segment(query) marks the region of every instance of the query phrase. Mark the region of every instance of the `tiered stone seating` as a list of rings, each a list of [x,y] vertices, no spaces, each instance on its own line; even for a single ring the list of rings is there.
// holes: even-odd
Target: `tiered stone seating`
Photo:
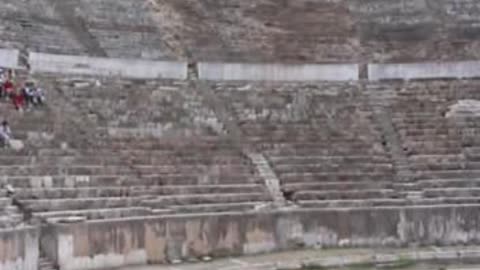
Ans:
[[[111,167],[94,166],[90,167],[80,167],[63,177],[53,180],[52,186],[31,187],[22,189],[18,195],[31,209],[43,217],[58,216],[62,214],[73,215],[66,210],[76,210],[75,215],[84,214],[91,218],[101,215],[92,209],[105,209],[107,217],[117,214],[140,215],[179,212],[197,212],[228,211],[253,209],[258,203],[270,200],[245,160],[236,152],[198,146],[193,143],[183,150],[179,149],[164,150],[158,149],[162,144],[157,142],[157,150],[150,145],[151,150],[145,149],[138,149],[139,145],[129,141],[138,150],[142,150],[142,155],[137,157],[134,149],[131,149],[132,159],[124,161],[117,166]],[[73,159],[72,163],[76,166],[83,166],[78,164]],[[77,179],[72,179],[69,175],[77,175]],[[108,213],[107,208],[116,208]],[[116,153],[113,147],[109,152]],[[125,147],[126,152],[130,151]]]
[[[15,151],[11,149],[0,149],[0,228],[7,228],[14,227],[24,222],[23,214],[19,212],[13,202],[11,194],[7,194],[8,186],[15,186],[15,181],[12,181],[12,175],[21,174],[22,171],[32,169],[33,167],[29,167],[34,161],[38,149],[33,142],[39,143],[43,141],[42,135],[49,134],[51,126],[43,122],[48,112],[44,110],[34,111],[28,113],[28,118],[21,113],[15,111],[13,105],[0,101],[0,116],[4,119],[8,119],[13,131],[14,138],[22,140],[26,145],[24,149],[20,151]]]
[[[45,143],[37,149],[33,156],[28,153],[9,153],[0,157],[7,162],[0,167],[0,171],[5,177],[4,182],[16,188],[16,198],[38,218],[56,220],[74,216],[89,219],[119,218],[137,216],[203,212],[248,211],[271,200],[247,158],[227,140],[216,134],[210,125],[217,125],[213,113],[204,108],[194,90],[179,82],[151,82],[144,84],[125,81],[105,82],[100,87],[73,88],[71,82],[59,82],[62,98],[76,109],[65,109],[65,115],[47,119],[59,125],[70,119],[78,118],[84,126],[74,130],[57,131],[58,142]],[[75,140],[82,140],[90,136],[89,144],[75,144]],[[48,88],[52,77],[39,78]],[[51,97],[51,105],[59,104],[59,95]],[[55,112],[63,109],[51,108]],[[61,146],[65,140],[66,147]]]
[[[19,48],[27,48],[31,51],[70,54],[84,54],[85,52],[81,45],[75,39],[55,12],[50,2],[46,0],[20,1],[12,0],[6,0],[0,2],[0,47]]]
[[[422,2],[403,0],[393,2],[385,0],[347,1],[324,2],[320,1],[303,1],[288,2],[259,0],[253,3],[239,0],[223,1],[195,1],[155,0],[158,4],[157,15],[164,23],[158,24],[164,32],[169,33],[179,40],[174,45],[186,47],[195,58],[219,61],[242,61],[283,62],[296,61],[319,62],[356,62],[365,59],[375,62],[397,62],[431,60],[467,60],[478,59],[477,52],[480,46],[478,39],[479,3],[473,0],[463,1],[449,0],[432,2],[426,5]]]
[[[477,33],[479,3],[471,0],[459,2],[455,0],[436,1],[429,5],[403,0],[395,2],[372,0],[352,2],[347,1],[327,2],[298,1],[293,3],[260,0],[252,4],[241,0],[200,2],[196,1],[155,0],[143,2],[140,6],[135,0],[84,0],[66,3],[68,7],[75,16],[76,26],[66,23],[61,17],[70,15],[57,11],[49,0],[36,0],[24,1],[7,0],[0,2],[0,46],[26,48],[36,51],[75,54],[92,53],[84,37],[99,46],[100,53],[112,57],[127,57],[156,59],[186,57],[201,61],[274,62],[358,62],[367,59],[374,62],[397,62],[427,60],[467,60],[478,59],[477,52],[480,46]]]
[[[159,59],[172,57],[170,50],[166,45],[163,33],[159,33],[156,26],[157,22],[153,20],[149,5],[145,4],[138,4],[138,1],[132,0],[104,0],[100,1],[90,0],[75,1],[77,14],[83,18],[86,23],[89,31],[96,39],[110,57]]]
[[[313,85],[291,84],[256,84],[245,87],[239,84],[225,85],[219,84],[215,87],[227,104],[231,104],[243,132],[253,144],[267,156],[274,170],[280,179],[285,190],[295,193],[293,197],[305,206],[320,206],[338,204],[354,206],[365,204],[371,199],[387,200],[404,197],[403,193],[395,190],[393,178],[394,172],[390,156],[382,144],[381,134],[372,118],[372,113],[364,96],[355,86],[348,84],[317,84]]]
[[[441,81],[419,82],[404,84],[391,83],[383,85],[385,91],[393,90],[394,96],[390,107],[393,113],[393,122],[400,135],[406,153],[419,191],[426,200],[445,200],[451,202],[458,202],[469,203],[478,201],[476,192],[477,184],[480,174],[480,167],[475,155],[479,142],[476,136],[480,130],[475,117],[447,117],[449,108],[460,100],[469,99],[479,100],[478,90],[479,85],[478,81]]]

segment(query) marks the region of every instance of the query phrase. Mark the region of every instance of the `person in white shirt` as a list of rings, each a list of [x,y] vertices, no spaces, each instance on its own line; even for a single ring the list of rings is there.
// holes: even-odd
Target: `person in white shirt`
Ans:
[[[33,92],[33,101],[34,105],[43,105],[45,103],[45,99],[44,90],[42,88],[38,87],[36,87]]]

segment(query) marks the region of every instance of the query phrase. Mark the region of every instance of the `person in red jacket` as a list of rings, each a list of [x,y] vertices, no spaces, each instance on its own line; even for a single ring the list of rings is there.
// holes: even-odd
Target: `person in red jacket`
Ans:
[[[11,95],[12,100],[14,105],[17,110],[21,110],[24,108],[25,102],[25,98],[21,90],[19,89],[13,89],[13,91]]]

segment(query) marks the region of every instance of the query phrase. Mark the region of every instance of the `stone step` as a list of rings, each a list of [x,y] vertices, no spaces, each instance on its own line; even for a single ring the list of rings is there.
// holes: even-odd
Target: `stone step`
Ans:
[[[34,213],[34,217],[45,219],[66,217],[79,216],[84,217],[88,220],[101,219],[113,219],[126,217],[141,216],[147,216],[153,214],[150,208],[142,207],[128,207],[126,208],[101,208],[81,210],[52,211],[44,212],[40,212]]]
[[[26,200],[20,200],[26,207],[34,212],[62,211],[71,210],[99,209],[104,208],[117,208],[136,207],[140,206],[141,201],[152,198],[151,197],[144,197],[116,197],[92,198],[70,199],[48,199]]]
[[[458,138],[458,130],[445,126],[441,127],[437,126],[432,128],[433,127],[426,127],[418,126],[420,127],[412,126],[397,126],[396,127],[399,134],[406,137],[411,138],[420,137],[418,138],[425,137],[428,139],[430,135],[435,138],[437,136],[455,137],[456,135]]]
[[[217,212],[240,212],[256,210],[254,209],[263,203],[261,202],[235,202],[233,203],[211,203],[203,204],[181,205],[173,205],[168,207],[176,213],[196,213]]]
[[[409,157],[410,158],[415,156],[434,155],[461,155],[463,150],[461,146],[449,147],[439,147],[441,146],[435,147],[430,147],[426,148],[419,146],[408,145],[404,145],[404,150]]]
[[[215,204],[226,203],[247,202],[264,201],[268,201],[272,199],[267,194],[261,193],[234,193],[232,194],[192,194],[163,196],[159,196],[156,198],[145,200],[142,202],[142,206],[154,208],[163,208],[167,206],[174,205],[181,205],[202,204],[217,203]]]
[[[425,154],[426,155],[420,155],[410,156],[409,160],[414,163],[443,163],[454,162],[465,161],[466,159],[464,155],[462,154],[453,154],[437,155],[433,154],[429,155]]]
[[[132,165],[135,171],[143,174],[182,173],[208,173],[212,171],[219,174],[245,174],[252,173],[253,169],[247,166],[241,165],[224,165],[214,164],[207,166],[198,165],[194,165],[176,164],[178,165],[164,166],[146,166]],[[87,172],[83,174],[88,174]]]
[[[326,208],[330,209],[335,208],[341,208],[348,207],[346,208],[363,207],[384,207],[391,206],[406,205],[405,199],[385,198],[370,198],[368,199],[354,199],[332,200],[300,200],[296,202],[299,205],[304,208]]]
[[[284,173],[279,175],[280,180],[284,183],[309,182],[324,182],[357,181],[393,181],[393,175],[382,173],[354,173],[332,172],[330,173]]]
[[[393,189],[366,189],[362,190],[351,190],[347,191],[343,190],[314,191],[300,191],[294,194],[294,198],[297,200],[326,200],[349,199],[362,199],[385,198],[404,198],[406,197],[405,193],[392,190]]]
[[[444,162],[440,163],[440,162],[418,163],[414,163],[411,165],[412,169],[419,171],[449,171],[454,170],[452,171],[465,170],[480,170],[480,162],[464,162],[458,161],[460,162]]]
[[[50,166],[52,167],[46,166],[27,165],[23,166],[4,166],[0,165],[0,175],[17,176],[40,175],[93,175],[116,174],[132,174],[132,170],[125,166]]]
[[[1,210],[11,205],[12,203],[12,202],[11,198],[4,197],[0,197],[0,210]]]
[[[441,171],[420,171],[415,173],[415,178],[419,180],[430,179],[447,179],[464,178],[468,177],[475,178],[480,178],[480,170],[450,170],[446,171],[445,170]]]
[[[242,166],[251,164],[245,159],[238,156],[228,156],[200,157],[183,157],[161,156],[163,155],[155,156],[127,157],[113,156],[112,155],[106,156],[97,155],[95,156],[72,156],[45,156],[15,155],[6,155],[0,152],[0,164],[3,166],[10,166],[14,165],[19,166],[43,166],[54,167],[55,165],[72,166],[86,167],[91,166],[96,166],[100,165],[105,166],[114,166],[134,164],[138,166],[169,166],[173,165],[190,166],[206,166],[214,164],[220,166]]]
[[[417,181],[417,184],[419,188],[425,188],[423,189],[432,188],[466,188],[471,187],[473,188],[480,187],[480,178],[454,178],[450,179],[439,179],[421,180]]]
[[[259,193],[266,192],[264,185],[254,184],[232,184],[230,185],[212,185],[190,186],[161,186],[147,187],[147,189],[135,189],[133,192],[134,195],[173,195],[196,194],[212,194],[213,197],[215,193],[216,194],[223,194],[228,193],[232,194],[239,193]]]
[[[376,189],[392,189],[395,184],[389,181],[345,181],[341,182],[309,182],[287,183],[283,184],[282,187],[284,190],[295,191],[319,191],[342,190],[346,190],[348,191],[353,190]]]
[[[465,188],[457,187],[455,188],[451,187],[447,188],[444,187],[440,188],[427,188],[423,190],[423,195],[425,198],[446,197],[480,197],[480,188],[472,187]]]
[[[207,193],[211,194],[218,193],[238,193],[259,192],[263,191],[264,187],[260,185],[252,184],[246,184],[242,185],[238,184],[234,184],[230,185],[204,185],[200,186],[196,185],[159,186],[138,186],[122,187],[114,186],[90,187],[68,188],[48,188],[20,189],[16,190],[15,195],[16,199],[51,199],[74,198],[105,197],[143,196],[148,195],[169,195],[192,194],[202,194]]]
[[[341,200],[303,200],[297,201],[297,204],[305,208],[326,208],[330,209],[339,208],[363,208],[382,207],[405,206],[426,206],[439,207],[453,205],[476,205],[480,204],[480,198],[476,197],[454,197],[450,198],[428,198],[410,199],[404,198],[400,199],[384,198]]]
[[[329,163],[309,164],[298,164],[280,165],[274,166],[274,170],[279,174],[286,173],[326,173],[330,172],[334,173],[340,171],[346,173],[350,172],[353,173],[357,172],[359,173],[363,172],[370,173],[393,173],[393,164],[383,163],[374,164],[376,163],[354,164],[345,163],[343,164],[335,164],[328,162]]]
[[[124,165],[122,166],[80,166],[76,165],[62,166],[43,166],[39,165],[9,166],[0,165],[0,175],[7,175],[11,176],[20,175],[56,175],[60,174],[69,175],[83,175],[126,174],[133,174],[132,170],[138,173],[149,174],[183,173],[200,173],[214,171],[217,173],[230,173],[234,174],[239,173],[248,173],[252,171],[252,168],[242,165],[217,165],[217,164],[208,166],[194,165],[189,165],[177,164],[179,165],[163,166],[143,166],[133,165],[129,167]]]
[[[368,155],[362,155],[340,156],[331,156],[315,155],[310,156],[269,156],[268,159],[276,165],[301,164],[312,164],[329,162],[330,163],[354,163],[352,164],[361,163],[391,163],[390,157],[383,155],[378,155],[374,156]]]
[[[0,183],[4,185],[9,184],[17,188],[54,188],[92,187],[111,186],[135,186],[142,185],[146,186],[165,185],[205,185],[228,184],[258,184],[264,182],[258,175],[244,174],[239,174],[221,175],[213,174],[160,174],[136,176],[134,175],[87,175],[71,175],[67,176],[63,175],[29,176],[8,176],[0,177]]]

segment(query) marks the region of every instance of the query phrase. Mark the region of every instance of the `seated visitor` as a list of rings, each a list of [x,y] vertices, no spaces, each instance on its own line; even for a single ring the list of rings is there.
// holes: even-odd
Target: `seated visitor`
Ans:
[[[29,82],[27,82],[24,87],[22,91],[23,96],[27,106],[35,105],[35,87],[33,83]]]
[[[1,147],[5,147],[9,145],[9,141],[10,141],[12,137],[12,133],[10,128],[8,122],[4,120],[1,124],[0,127],[0,145]]]
[[[44,94],[44,90],[42,88],[38,87],[35,87],[33,93],[33,101],[34,105],[43,105],[45,103],[45,99],[46,99]]]

